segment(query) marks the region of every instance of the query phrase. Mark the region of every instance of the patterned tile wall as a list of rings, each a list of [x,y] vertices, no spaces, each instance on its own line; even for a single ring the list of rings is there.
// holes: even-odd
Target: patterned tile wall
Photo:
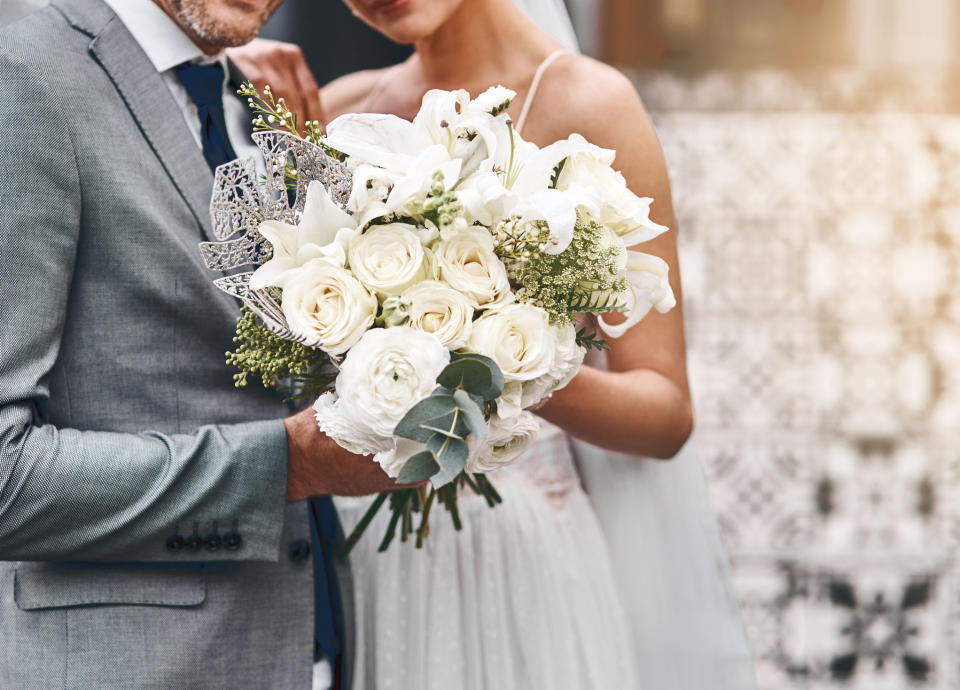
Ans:
[[[912,81],[849,71],[820,76],[768,72],[714,73],[691,79],[656,72],[638,75],[638,85],[658,126],[674,183],[688,313],[692,384],[697,407],[700,445],[732,559],[762,689],[955,690],[960,687],[960,581],[953,555],[960,540],[960,188],[960,117],[950,114],[956,91],[935,88],[953,83],[948,75],[921,75]]]

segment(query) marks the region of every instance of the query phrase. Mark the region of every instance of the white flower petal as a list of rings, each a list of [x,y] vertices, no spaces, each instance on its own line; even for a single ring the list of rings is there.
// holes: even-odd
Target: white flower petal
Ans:
[[[469,113],[487,114],[507,101],[512,101],[516,96],[516,92],[505,87],[499,85],[490,87],[470,102],[468,109]]]
[[[637,323],[653,308],[664,314],[676,305],[676,300],[668,279],[669,265],[657,256],[628,250],[627,272],[628,288],[626,295],[626,320],[619,324],[609,324],[600,316],[598,322],[603,332],[614,339],[621,336]]]
[[[521,202],[521,215],[526,220],[545,220],[549,228],[552,241],[545,250],[547,254],[558,254],[563,252],[569,245],[572,240],[576,219],[576,206],[572,196],[554,189],[541,189]]]
[[[333,241],[338,230],[342,228],[352,228],[356,224],[353,218],[333,202],[324,186],[321,182],[314,180],[309,183],[306,199],[299,226],[298,242],[302,245],[309,243],[323,246]]]
[[[281,286],[290,273],[299,267],[299,263],[294,259],[290,257],[276,257],[259,266],[251,277],[248,285],[251,290],[258,290],[272,286]]]
[[[515,193],[523,195],[532,194],[539,190],[548,188],[555,167],[563,160],[575,154],[587,154],[593,157],[613,160],[614,152],[595,146],[576,134],[566,140],[562,140],[541,149],[534,153],[525,160],[521,171],[511,188]]]
[[[272,220],[268,220],[261,223],[258,228],[259,232],[270,242],[273,252],[274,257],[286,256],[291,257],[295,255],[298,247],[298,227],[278,221]]]
[[[347,155],[357,163],[369,163],[389,170],[400,171],[406,170],[417,153],[431,143],[424,140],[423,134],[408,121],[393,115],[364,113],[342,115],[329,123],[324,143],[331,148]]]

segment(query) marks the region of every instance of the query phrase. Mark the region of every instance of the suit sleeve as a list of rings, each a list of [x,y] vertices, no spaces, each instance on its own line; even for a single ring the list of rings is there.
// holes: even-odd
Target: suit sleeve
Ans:
[[[286,434],[282,420],[201,427],[193,434],[167,435],[146,430],[139,434],[109,433],[56,427],[44,421],[50,371],[57,358],[65,320],[80,228],[82,188],[68,122],[57,95],[34,66],[0,49],[0,280],[0,560],[182,561],[197,560],[277,560],[285,505],[287,458]],[[191,551],[174,537],[189,538],[196,524],[201,538],[213,535],[214,520],[222,541],[218,549]]]

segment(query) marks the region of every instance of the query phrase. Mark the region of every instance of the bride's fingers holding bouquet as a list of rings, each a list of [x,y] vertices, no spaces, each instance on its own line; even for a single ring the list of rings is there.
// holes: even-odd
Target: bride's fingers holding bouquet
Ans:
[[[323,125],[325,120],[318,86],[299,46],[291,43],[258,38],[241,47],[228,50],[227,54],[240,69],[245,77],[261,91],[269,85],[276,96],[283,97],[288,108],[305,121],[318,121]]]

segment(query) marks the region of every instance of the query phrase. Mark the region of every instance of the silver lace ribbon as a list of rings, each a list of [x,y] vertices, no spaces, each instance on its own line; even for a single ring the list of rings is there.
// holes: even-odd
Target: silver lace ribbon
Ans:
[[[346,165],[324,152],[321,147],[288,133],[273,131],[256,132],[252,137],[264,156],[267,174],[261,177],[252,158],[234,160],[216,168],[210,211],[213,234],[217,241],[200,243],[201,255],[207,267],[220,272],[229,272],[248,267],[258,267],[271,257],[272,246],[259,232],[261,222],[271,220],[297,225],[303,212],[308,184],[313,180],[321,181],[334,202],[345,209],[351,192],[352,174]],[[248,285],[254,270],[229,273],[212,281],[219,289],[243,301],[272,332],[285,339],[303,342],[302,338],[291,332],[280,305],[280,290],[273,288],[251,290]],[[288,194],[287,172],[293,170],[297,181],[295,194]]]

